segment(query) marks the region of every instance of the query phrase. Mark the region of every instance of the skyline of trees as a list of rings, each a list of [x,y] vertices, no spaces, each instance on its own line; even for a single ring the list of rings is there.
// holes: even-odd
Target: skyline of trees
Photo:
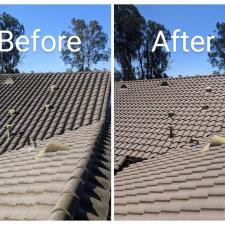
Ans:
[[[67,37],[63,44],[63,50],[61,56],[58,58],[62,59],[65,64],[71,68],[65,68],[65,72],[68,71],[96,71],[98,70],[97,66],[99,62],[108,62],[111,56],[110,52],[110,48],[107,48],[108,39],[109,39],[108,35],[104,32],[102,27],[97,20],[93,20],[88,23],[81,19],[72,18],[71,23],[72,27],[72,33],[66,31],[62,31],[62,35],[64,35]],[[12,51],[8,52],[0,52],[0,74],[7,73],[19,73],[18,66],[22,61],[22,56],[25,56],[25,53],[23,53],[16,48],[15,42],[18,37],[25,34],[25,27],[19,21],[19,20],[10,15],[4,12],[0,16],[0,30],[5,30],[10,31],[13,35],[12,44],[13,42],[13,47]],[[80,50],[81,51],[73,53],[67,49],[67,43],[69,36],[74,35],[74,34],[80,37],[81,41]],[[3,41],[2,45],[3,49],[8,48],[10,43],[4,42]],[[3,34],[3,38],[6,39],[8,38],[7,34]],[[102,70],[106,70],[104,67]],[[30,72],[34,72],[32,69]]]
[[[25,31],[24,27],[19,21],[19,20],[13,17],[5,12],[3,12],[0,16],[0,30],[4,30],[11,31],[13,34],[13,38],[12,42],[14,43],[14,47],[13,48],[10,52],[6,52],[0,51],[0,74],[7,73],[19,73],[19,71],[17,67],[18,65],[21,61],[21,57],[22,53],[15,47],[15,42],[17,38],[25,33]],[[2,48],[4,49],[9,47],[9,43],[5,42],[2,43]],[[7,34],[2,34],[3,38],[6,39],[8,38]]]

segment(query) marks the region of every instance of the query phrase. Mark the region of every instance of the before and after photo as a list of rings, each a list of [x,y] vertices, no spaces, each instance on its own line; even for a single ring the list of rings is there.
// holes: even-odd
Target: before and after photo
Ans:
[[[125,220],[225,220],[225,75],[225,26],[224,5],[106,4],[32,5],[0,4],[0,217],[1,221],[86,220],[118,221]]]

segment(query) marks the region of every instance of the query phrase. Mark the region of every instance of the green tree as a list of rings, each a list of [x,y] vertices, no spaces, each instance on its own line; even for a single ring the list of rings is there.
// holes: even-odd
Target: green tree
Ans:
[[[139,69],[140,72],[141,70],[141,79],[147,78],[148,79],[157,78],[161,78],[166,76],[165,72],[168,67],[170,55],[170,53],[166,51],[164,47],[157,47],[155,51],[156,52],[152,52],[152,49],[159,31],[162,31],[164,35],[166,41],[170,40],[171,38],[170,32],[162,25],[153,21],[149,20],[146,24],[145,28],[144,41],[141,47],[138,51]],[[161,39],[159,43],[163,43]]]
[[[143,30],[145,23],[145,21],[135,6],[131,5],[115,5],[114,8],[115,25],[114,26],[114,40],[115,58],[120,66],[121,67],[122,77],[125,80],[132,80],[136,78],[134,73],[135,69],[133,68],[132,63],[137,57],[137,53],[143,41]]]
[[[77,19],[73,18],[71,21],[72,27],[72,33],[64,31],[63,30],[62,35],[64,35],[68,38],[66,38],[62,52],[62,58],[65,64],[70,66],[72,70],[73,69],[77,69],[79,71],[87,71],[91,70],[91,66],[96,64],[101,61],[108,61],[110,57],[110,49],[107,49],[107,44],[108,38],[107,34],[103,32],[103,27],[95,20],[89,22],[87,25],[84,20]],[[79,36],[81,40],[80,51],[76,52],[71,52],[67,47],[67,43],[70,36],[75,35]]]
[[[24,34],[24,26],[15,18],[8,14],[4,12],[0,15],[0,30],[4,30],[11,31],[13,35],[13,39],[12,40],[14,48],[9,52],[0,52],[0,73],[17,73],[20,71],[16,68],[17,66],[21,60],[21,52],[19,52],[15,46],[15,42],[18,37]],[[9,47],[9,43],[2,43],[2,48],[5,49]],[[8,34],[3,34],[3,39],[4,39],[8,38]]]
[[[209,61],[212,65],[214,67],[218,68],[219,71],[218,72],[225,70],[225,23],[221,23],[217,22],[216,27],[217,30],[215,32],[217,33],[216,38],[211,40],[211,51],[208,53]]]

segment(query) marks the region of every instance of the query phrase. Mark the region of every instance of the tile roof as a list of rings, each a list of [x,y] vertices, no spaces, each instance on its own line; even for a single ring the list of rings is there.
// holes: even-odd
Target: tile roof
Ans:
[[[198,77],[163,79],[169,86],[161,86],[162,80],[150,80],[126,82],[115,82],[115,169],[116,173],[115,180],[115,219],[225,219],[225,192],[221,191],[225,188],[224,177],[225,173],[225,151],[224,145],[211,147],[209,151],[203,154],[202,150],[203,146],[209,139],[210,135],[224,133],[225,121],[225,90],[225,76],[204,76]],[[123,83],[128,88],[120,88]]]
[[[61,134],[66,130],[75,130],[82,126],[90,124],[104,118],[109,104],[110,92],[110,74],[106,72],[102,73],[94,73],[89,72],[85,73],[73,73],[69,74],[65,73],[30,74],[0,75],[0,119],[0,152],[11,150],[15,150],[24,146],[30,139],[41,140],[51,137],[54,135]],[[4,84],[5,79],[9,77],[13,78],[14,84],[10,85]],[[8,138],[6,125],[11,125],[11,136]],[[13,108],[16,112],[11,116],[8,111]],[[52,91],[53,84],[55,87],[55,91]],[[48,109],[45,108],[47,104]]]
[[[110,150],[109,146],[110,142],[109,131],[106,127],[102,127],[102,123],[98,122],[92,125],[82,127],[75,131],[68,131],[61,135],[55,136],[49,140],[57,140],[69,146],[69,150],[44,153],[42,157],[36,158],[38,152],[44,148],[49,141],[48,140],[37,142],[37,149],[30,146],[22,148],[16,151],[4,153],[0,159],[0,219],[17,219],[21,220],[28,219],[36,220],[55,219],[88,219],[107,218],[109,206],[110,178]],[[102,132],[108,132],[107,136]]]
[[[0,167],[0,220],[62,220],[66,219],[81,220],[92,220],[99,219],[104,220],[110,217],[110,154],[110,77],[110,73],[60,73],[58,74],[39,74],[6,75],[0,76],[1,100],[0,119],[1,144]],[[13,80],[13,84],[4,84],[4,80],[10,76]],[[47,148],[55,151],[42,151]],[[12,125],[9,130],[6,125]],[[57,145],[63,149],[57,149]],[[54,144],[50,148],[50,143]]]

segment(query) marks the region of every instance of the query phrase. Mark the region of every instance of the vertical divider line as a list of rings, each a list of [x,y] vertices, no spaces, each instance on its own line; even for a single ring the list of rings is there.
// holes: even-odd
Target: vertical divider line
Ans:
[[[114,221],[114,5],[115,4],[111,3],[111,220]]]

